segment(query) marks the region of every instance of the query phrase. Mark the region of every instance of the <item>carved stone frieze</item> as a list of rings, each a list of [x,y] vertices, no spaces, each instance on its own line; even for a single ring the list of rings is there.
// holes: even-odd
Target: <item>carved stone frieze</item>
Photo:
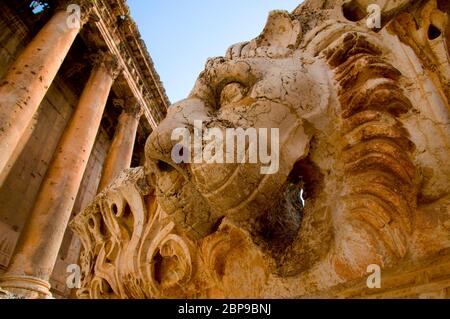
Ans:
[[[357,297],[380,298],[447,298],[450,285],[449,261],[450,241],[450,156],[449,55],[449,13],[444,1],[335,1],[307,0],[292,13],[277,10],[271,13],[262,34],[255,39],[232,46],[224,57],[209,59],[188,98],[170,107],[167,115],[147,141],[145,167],[127,172],[111,187],[103,192],[73,224],[84,243],[83,267],[84,277],[82,295],[98,298],[248,298]],[[191,132],[197,120],[221,131],[231,128],[279,128],[279,170],[273,174],[260,175],[261,164],[175,163],[171,153],[177,141],[172,140],[173,129],[184,128]],[[366,287],[369,265],[378,265],[383,272],[382,288],[375,292]],[[380,28],[368,27],[368,4],[378,4],[382,20]]]

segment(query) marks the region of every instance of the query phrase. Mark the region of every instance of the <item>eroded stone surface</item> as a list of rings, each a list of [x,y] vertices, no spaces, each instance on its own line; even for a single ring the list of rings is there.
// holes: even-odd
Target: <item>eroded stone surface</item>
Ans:
[[[0,299],[20,299],[19,297],[15,296],[9,292],[0,288]]]
[[[346,297],[371,296],[364,286],[368,265],[379,264],[386,273],[385,285],[376,297],[448,297],[450,274],[447,269],[450,246],[450,165],[450,133],[448,85],[449,67],[449,8],[441,1],[374,1],[382,7],[382,29],[369,29],[360,11],[367,6],[367,1],[327,1],[311,0],[304,3],[291,14],[283,11],[272,11],[263,33],[254,40],[232,46],[224,57],[210,59],[188,98],[173,105],[166,118],[149,138],[146,148],[147,166],[123,177],[111,188],[106,190],[73,224],[84,241],[84,276],[82,296],[99,298],[210,297],[236,298],[330,296]],[[173,129],[183,127],[193,130],[194,120],[202,120],[208,128],[280,128],[280,170],[274,175],[260,175],[260,164],[175,164],[170,154],[175,143],[171,138]],[[299,204],[299,190],[305,190],[306,205]]]

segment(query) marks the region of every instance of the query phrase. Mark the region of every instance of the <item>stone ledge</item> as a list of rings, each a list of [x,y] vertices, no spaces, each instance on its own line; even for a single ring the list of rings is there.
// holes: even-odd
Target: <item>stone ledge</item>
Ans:
[[[382,285],[380,289],[368,289],[366,282],[367,278],[357,280],[340,285],[317,295],[305,297],[308,298],[321,298],[358,299],[374,299],[387,298],[391,299],[406,298],[448,298],[450,293],[450,251],[443,251],[441,256],[421,261],[416,263],[408,262],[397,266],[392,269],[387,269],[382,271]],[[304,295],[299,298],[305,298]]]
[[[3,290],[0,286],[0,299],[24,299],[18,296],[16,296],[5,290]]]

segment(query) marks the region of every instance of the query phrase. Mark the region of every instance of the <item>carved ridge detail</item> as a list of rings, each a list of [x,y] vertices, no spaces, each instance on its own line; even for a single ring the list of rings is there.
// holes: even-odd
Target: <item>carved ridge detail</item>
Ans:
[[[79,297],[99,299],[134,298],[138,299],[163,297],[170,289],[178,289],[191,280],[193,272],[194,245],[183,235],[178,233],[173,222],[169,221],[162,210],[156,204],[152,194],[153,190],[147,185],[142,168],[126,170],[117,181],[98,196],[96,200],[79,216],[73,221],[71,227],[81,236],[83,247],[81,256],[82,274],[82,287],[78,292]]]
[[[383,59],[380,49],[365,36],[354,31],[345,34],[331,47],[323,51],[335,74],[335,79],[339,86],[338,95],[342,110],[342,149],[340,159],[343,166],[344,176],[343,184],[347,185],[342,194],[344,203],[348,210],[346,218],[361,221],[371,226],[382,239],[390,252],[397,258],[405,257],[408,249],[407,238],[411,231],[411,215],[416,206],[418,174],[411,159],[414,146],[399,119],[399,115],[406,113],[412,108],[411,102],[403,93],[398,81],[402,74]]]

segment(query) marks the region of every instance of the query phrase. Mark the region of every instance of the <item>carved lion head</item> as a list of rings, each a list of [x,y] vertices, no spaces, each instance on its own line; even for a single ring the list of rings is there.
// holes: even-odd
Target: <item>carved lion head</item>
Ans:
[[[410,127],[419,110],[413,105],[422,99],[405,89],[406,78],[403,74],[410,66],[399,64],[395,57],[402,41],[391,39],[385,29],[386,21],[376,30],[370,29],[359,15],[366,1],[335,1],[329,6],[326,1],[308,1],[292,14],[282,11],[272,11],[263,33],[254,40],[232,46],[224,57],[209,59],[188,98],[172,105],[166,118],[152,134],[146,146],[148,180],[155,187],[158,203],[174,222],[196,238],[203,238],[214,231],[224,217],[252,233],[254,241],[277,256],[282,274],[296,274],[315,265],[321,269],[332,269],[333,277],[352,278],[364,272],[369,264],[389,265],[409,254],[415,227],[413,217],[418,208],[420,198],[426,199],[428,191],[419,168],[428,160],[420,156],[416,145],[421,145],[421,138]],[[262,163],[178,163],[173,160],[173,150],[179,141],[172,138],[174,130],[182,128],[195,135],[195,121],[202,121],[205,128],[226,132],[230,128],[279,129],[279,149],[271,149],[274,143],[267,143],[271,152],[279,152],[279,169],[272,174],[261,174]],[[412,2],[400,1],[396,6],[383,2],[383,17],[390,19]],[[442,196],[448,184],[435,175],[436,186]],[[201,149],[209,147],[204,140]]]
[[[210,59],[188,98],[171,106],[167,117],[152,135],[147,144],[147,155],[151,168],[151,175],[157,189],[159,202],[164,210],[202,235],[208,232],[221,217],[230,217],[237,221],[248,222],[259,217],[269,209],[272,203],[276,203],[285,191],[288,178],[296,163],[307,156],[313,128],[308,121],[318,114],[323,114],[328,103],[327,80],[315,63],[308,63],[301,51],[296,50],[301,32],[300,23],[285,12],[277,11],[271,14],[267,25],[262,35],[250,42],[237,44],[229,49],[225,57]],[[279,129],[279,168],[274,174],[260,174],[262,163],[221,163],[175,164],[171,156],[173,148],[178,141],[172,139],[173,129],[188,128],[193,134],[194,120],[201,120],[206,128],[217,128],[224,131],[230,128],[256,128]]]

